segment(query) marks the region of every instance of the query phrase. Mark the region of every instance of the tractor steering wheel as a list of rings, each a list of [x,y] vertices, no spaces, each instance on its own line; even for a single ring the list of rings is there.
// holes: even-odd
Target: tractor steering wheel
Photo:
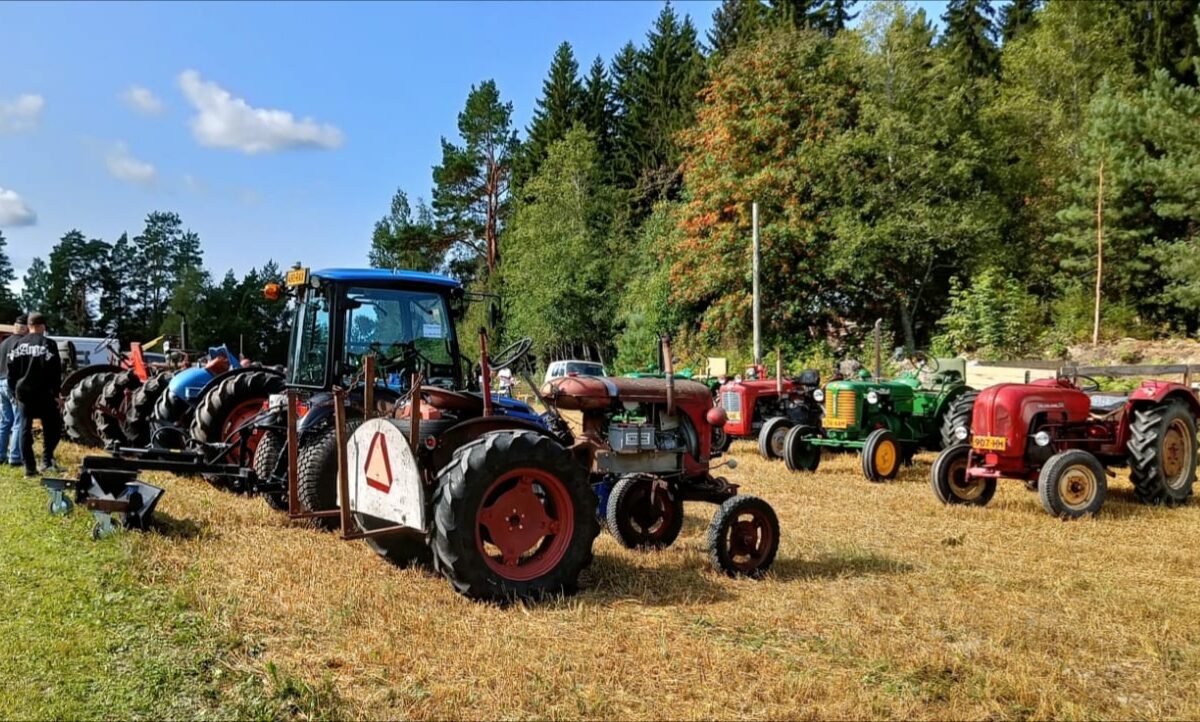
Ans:
[[[1080,391],[1087,392],[1097,392],[1101,390],[1101,385],[1095,378],[1084,375],[1075,375],[1072,380],[1073,382]],[[1079,383],[1082,379],[1087,383]]]
[[[918,376],[924,373],[935,374],[940,368],[940,366],[935,358],[929,356],[926,352],[918,350],[909,355],[908,362],[914,366],[915,371]]]
[[[489,358],[489,365],[491,369],[498,370],[511,367],[528,355],[534,343],[530,337],[525,337],[515,342],[504,349],[493,359]]]

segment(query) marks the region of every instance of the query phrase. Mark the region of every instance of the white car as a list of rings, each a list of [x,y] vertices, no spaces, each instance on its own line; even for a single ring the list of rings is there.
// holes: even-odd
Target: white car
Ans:
[[[604,367],[600,362],[577,360],[563,360],[552,362],[547,369],[543,383],[547,383],[553,379],[571,376],[592,376],[599,377],[608,376]]]

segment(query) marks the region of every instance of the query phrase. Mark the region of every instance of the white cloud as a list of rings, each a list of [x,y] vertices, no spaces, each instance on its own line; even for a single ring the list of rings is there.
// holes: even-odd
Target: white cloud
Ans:
[[[197,112],[190,122],[193,135],[201,145],[239,150],[247,154],[256,154],[294,148],[315,148],[330,149],[339,147],[343,141],[343,133],[333,125],[319,123],[310,117],[298,119],[291,113],[283,110],[251,107],[244,99],[235,97],[215,83],[203,80],[197,71],[187,70],[180,74],[178,81],[182,92]]]
[[[25,131],[33,129],[38,124],[45,103],[42,96],[34,94],[22,94],[12,101],[7,101],[0,99],[0,133]]]
[[[131,109],[144,115],[159,115],[163,110],[163,102],[148,89],[140,86],[134,85],[127,89],[121,96],[124,103]]]
[[[127,145],[121,141],[113,145],[106,158],[106,162],[109,173],[113,176],[121,180],[145,185],[153,182],[157,174],[155,167],[151,164],[133,157],[130,153]]]
[[[15,191],[10,190],[0,187],[0,227],[12,227],[33,225],[36,221],[36,214]]]

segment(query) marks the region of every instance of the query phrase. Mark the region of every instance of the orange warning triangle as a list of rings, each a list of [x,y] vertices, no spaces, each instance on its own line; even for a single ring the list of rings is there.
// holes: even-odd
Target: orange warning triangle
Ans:
[[[382,432],[376,432],[370,444],[364,468],[367,484],[385,494],[389,492],[393,481],[388,452],[386,438]]]

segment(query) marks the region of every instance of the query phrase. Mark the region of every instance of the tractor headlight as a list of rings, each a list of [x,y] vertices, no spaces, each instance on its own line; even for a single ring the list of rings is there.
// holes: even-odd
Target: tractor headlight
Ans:
[[[824,391],[821,389],[817,389],[812,392],[812,397],[815,401],[819,403],[824,401],[825,397]]]
[[[954,429],[954,435],[957,440],[962,441],[966,441],[969,435],[969,430],[964,426],[959,426]]]
[[[877,392],[873,390],[867,392],[866,397],[867,401],[872,404],[877,404],[879,400],[879,396]]]
[[[1048,432],[1044,430],[1037,432],[1034,436],[1034,442],[1039,446],[1045,447],[1050,444],[1051,438]]]

